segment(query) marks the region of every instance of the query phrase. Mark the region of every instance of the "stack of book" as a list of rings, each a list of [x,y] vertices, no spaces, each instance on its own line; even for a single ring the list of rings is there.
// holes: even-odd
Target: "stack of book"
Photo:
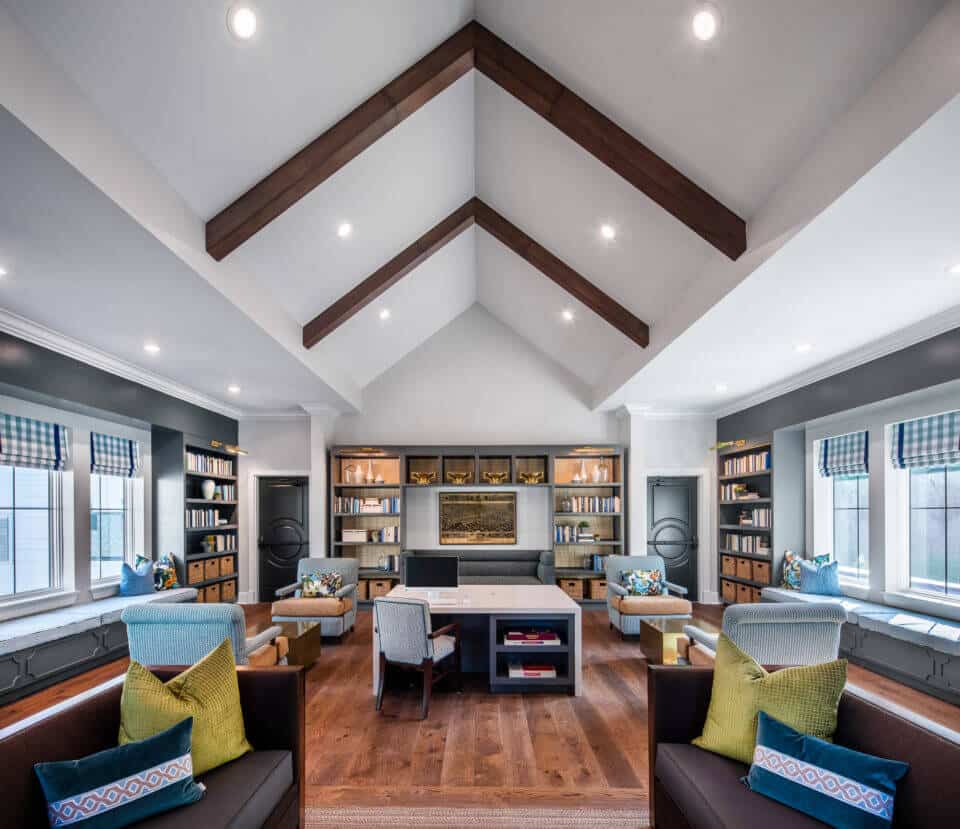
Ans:
[[[232,534],[227,535],[214,535],[206,536],[205,539],[210,549],[206,552],[237,552],[237,541],[236,536]]]
[[[399,496],[387,498],[382,498],[335,497],[334,502],[334,513],[366,514],[399,513]]]
[[[736,553],[745,553],[770,556],[770,550],[769,541],[766,537],[762,537],[754,535],[739,535],[728,533],[723,536],[721,542],[722,548],[728,551]]]
[[[186,465],[187,471],[196,472],[214,475],[229,476],[233,476],[233,461],[190,452],[186,452]]]
[[[739,483],[721,485],[720,490],[720,499],[724,501],[730,501],[753,500],[759,498],[759,493],[748,490],[747,484]]]
[[[740,526],[766,529],[771,527],[772,510],[768,508],[753,508],[755,509],[741,511],[738,522]]]
[[[546,665],[510,664],[508,671],[509,678],[514,679],[532,679],[555,678],[557,675],[555,666]]]
[[[507,632],[504,638],[504,646],[529,647],[559,646],[561,641],[557,633],[553,631],[527,631],[521,632],[515,631]]]
[[[226,519],[221,519],[219,510],[211,509],[187,509],[185,512],[186,528],[200,528],[213,527],[228,523]]]
[[[341,541],[348,543],[377,543],[386,544],[399,542],[399,527],[395,526],[389,526],[376,529],[368,529],[346,528],[342,529],[341,534]]]
[[[621,500],[619,496],[600,497],[596,496],[574,496],[570,497],[564,497],[563,501],[570,504],[569,509],[558,509],[557,512],[574,513],[619,513],[621,509]]]
[[[737,475],[753,473],[770,469],[770,451],[763,451],[754,454],[726,459],[723,464],[723,475]]]

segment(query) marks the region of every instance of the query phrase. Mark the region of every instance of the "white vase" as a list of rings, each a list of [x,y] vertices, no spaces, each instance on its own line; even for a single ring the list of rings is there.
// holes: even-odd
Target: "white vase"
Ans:
[[[202,497],[206,500],[212,500],[214,496],[216,486],[214,480],[207,479],[201,482],[201,491]]]

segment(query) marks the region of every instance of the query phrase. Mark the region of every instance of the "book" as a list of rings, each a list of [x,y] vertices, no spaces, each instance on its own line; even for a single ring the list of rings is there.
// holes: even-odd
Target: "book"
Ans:
[[[508,674],[511,679],[520,679],[529,678],[533,679],[546,678],[556,678],[557,674],[555,666],[547,665],[535,665],[513,664],[509,666]]]
[[[504,638],[504,645],[521,647],[556,646],[561,644],[559,636],[554,631],[538,631],[518,632],[514,631],[506,634]]]

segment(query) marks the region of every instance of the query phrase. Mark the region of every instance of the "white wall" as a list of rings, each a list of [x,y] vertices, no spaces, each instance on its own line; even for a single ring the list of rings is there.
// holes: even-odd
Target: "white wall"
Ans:
[[[587,391],[574,376],[536,350],[478,305],[473,306],[364,389],[362,413],[338,418],[334,427],[334,441],[341,444],[537,444],[617,441],[619,432],[615,414],[591,411],[583,401],[588,398]]]

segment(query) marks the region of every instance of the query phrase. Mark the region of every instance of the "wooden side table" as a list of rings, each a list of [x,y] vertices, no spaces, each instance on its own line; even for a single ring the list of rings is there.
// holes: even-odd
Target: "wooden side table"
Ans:
[[[681,639],[686,638],[682,628],[687,625],[693,625],[709,633],[719,633],[719,628],[705,622],[688,618],[657,618],[653,617],[640,619],[640,648],[649,663],[671,665],[686,664],[685,660],[681,660],[678,653],[678,644]]]
[[[320,656],[322,643],[321,626],[319,622],[305,621],[303,622],[286,622],[280,623],[282,631],[278,638],[284,638],[287,642],[287,660],[289,665],[300,665],[308,670]]]

